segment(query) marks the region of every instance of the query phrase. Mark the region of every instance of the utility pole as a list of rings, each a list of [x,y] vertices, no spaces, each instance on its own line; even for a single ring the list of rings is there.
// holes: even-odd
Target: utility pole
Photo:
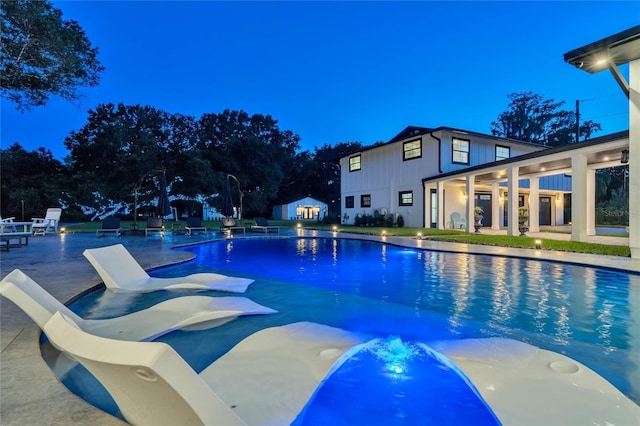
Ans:
[[[576,100],[576,137],[575,142],[579,144],[580,132],[580,100]]]

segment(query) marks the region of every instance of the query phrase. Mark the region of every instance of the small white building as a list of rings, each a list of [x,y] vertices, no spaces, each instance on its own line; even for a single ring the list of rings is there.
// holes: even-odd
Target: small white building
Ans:
[[[272,218],[282,220],[300,220],[305,219],[322,220],[328,213],[328,205],[325,203],[309,196],[304,198],[281,204],[274,205],[272,213]]]

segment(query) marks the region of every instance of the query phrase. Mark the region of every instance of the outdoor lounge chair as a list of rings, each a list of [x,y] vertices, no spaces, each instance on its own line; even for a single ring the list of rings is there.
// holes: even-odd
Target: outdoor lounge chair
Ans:
[[[86,250],[82,253],[94,267],[108,289],[141,292],[149,292],[159,290],[186,289],[215,290],[243,293],[254,280],[245,278],[233,277],[212,273],[199,273],[183,277],[167,278],[150,277],[122,244]]]
[[[245,233],[245,229],[244,226],[238,226],[236,223],[235,219],[231,218],[224,218],[222,221],[220,228],[221,232],[231,232],[238,231],[244,233]]]
[[[252,231],[257,231],[264,232],[266,233],[271,231],[275,231],[279,233],[279,226],[273,226],[268,224],[267,220],[263,217],[255,217],[254,220],[255,224],[251,227]]]
[[[201,231],[206,232],[207,228],[203,226],[202,225],[201,219],[196,217],[188,217],[186,220],[186,225],[185,227],[186,231],[186,235],[193,235],[194,230],[195,231]]]
[[[127,422],[137,425],[181,424],[232,425],[280,425],[291,424],[336,362],[348,350],[363,341],[360,336],[343,330],[315,323],[301,322],[262,330],[244,339],[224,355],[198,374],[169,345],[159,342],[126,342],[99,337],[88,333],[73,324],[73,319],[57,312],[45,326],[45,333],[55,347],[79,361],[100,382],[113,398]]]
[[[33,235],[45,235],[47,232],[52,231],[56,233],[58,232],[58,226],[61,216],[62,208],[48,208],[46,214],[44,218],[33,218],[32,220],[31,231]]]
[[[115,318],[90,320],[81,318],[54,297],[19,269],[15,269],[0,282],[0,294],[19,306],[42,330],[53,314],[58,311],[70,318],[82,329],[95,335],[133,341],[151,340],[178,329],[203,329],[216,327],[244,315],[277,313],[277,311],[263,306],[243,297],[183,296],[163,301],[146,309]]]
[[[163,219],[160,217],[148,217],[147,222],[145,230],[145,236],[148,236],[149,231],[150,232],[160,232],[161,236],[164,237],[164,230]]]
[[[462,229],[466,228],[466,220],[465,218],[461,216],[461,214],[457,212],[453,212],[452,214],[451,212],[451,228],[454,229]]]
[[[105,233],[115,233],[118,238],[121,234],[121,219],[116,217],[108,217],[103,219],[101,228],[96,231],[97,237],[104,236]]]

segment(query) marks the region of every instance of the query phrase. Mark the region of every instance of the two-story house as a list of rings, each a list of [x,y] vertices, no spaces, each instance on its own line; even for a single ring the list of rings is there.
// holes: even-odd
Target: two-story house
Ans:
[[[468,169],[548,149],[544,146],[447,127],[429,128],[409,126],[388,142],[363,149],[341,159],[341,195],[343,223],[353,224],[356,214],[372,214],[376,211],[383,214],[402,215],[406,226],[443,228],[459,226],[450,216],[456,213],[469,223],[467,198],[470,191],[474,197],[474,205],[482,207],[484,211],[483,226],[504,227],[508,223],[507,205],[508,193],[505,176],[496,176],[495,182],[474,184],[468,192],[466,179],[456,174]],[[543,176],[536,183],[536,194],[540,197],[539,210],[540,215],[539,224],[554,225],[564,223],[563,195],[571,190],[571,178],[563,174]],[[518,200],[520,206],[528,206],[529,180],[521,180],[518,185]],[[433,179],[437,177],[451,175],[451,179]],[[500,207],[496,209],[494,201],[498,202]]]

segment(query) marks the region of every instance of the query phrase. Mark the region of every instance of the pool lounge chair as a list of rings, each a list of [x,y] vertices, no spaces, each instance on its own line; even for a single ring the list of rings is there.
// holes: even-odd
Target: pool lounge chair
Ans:
[[[148,236],[148,233],[153,232],[159,232],[164,239],[164,233],[165,231],[163,223],[163,219],[160,217],[151,217],[147,219],[147,222],[145,230],[145,236]]]
[[[103,338],[88,333],[75,326],[72,319],[57,312],[45,326],[45,332],[52,344],[64,353],[73,356],[94,375],[111,395],[127,422],[137,425],[182,424],[231,425],[280,425],[291,424],[335,363],[345,352],[363,341],[360,336],[346,331],[314,323],[303,322],[265,329],[247,337],[198,375],[169,345],[159,342],[127,342]]]
[[[62,208],[47,208],[46,214],[44,218],[33,218],[32,220],[31,231],[34,236],[39,235],[46,235],[47,232],[52,231],[56,233],[58,232],[58,226],[61,216]]]
[[[42,330],[54,313],[59,312],[70,318],[82,329],[98,336],[136,341],[153,339],[179,329],[205,329],[220,326],[243,315],[266,314],[278,312],[242,297],[183,296],[161,302],[146,309],[118,317],[106,319],[84,319],[80,317],[56,299],[22,271],[16,268],[0,282],[0,294],[19,306]]]
[[[270,225],[264,217],[255,217],[254,220],[255,224],[251,227],[252,231],[266,232],[275,231],[279,233],[279,226],[271,225]]]
[[[96,231],[96,237],[104,236],[106,232],[107,233],[114,233],[118,238],[121,234],[121,219],[116,217],[108,217],[103,219],[101,228]]]
[[[236,223],[235,219],[231,218],[224,218],[222,221],[220,228],[221,231],[227,233],[232,233],[235,231],[245,233],[245,227],[243,226],[238,226]]]
[[[196,217],[188,217],[186,220],[186,224],[185,228],[186,232],[186,235],[190,236],[193,235],[194,230],[195,231],[201,231],[206,232],[207,228],[203,226],[202,225],[201,219]]]
[[[150,277],[121,243],[110,246],[85,250],[83,254],[97,271],[107,288],[115,290],[146,292],[161,290],[184,289],[217,290],[239,293],[243,293],[254,280],[245,278],[233,277],[212,273],[200,273],[182,277],[168,278]]]

